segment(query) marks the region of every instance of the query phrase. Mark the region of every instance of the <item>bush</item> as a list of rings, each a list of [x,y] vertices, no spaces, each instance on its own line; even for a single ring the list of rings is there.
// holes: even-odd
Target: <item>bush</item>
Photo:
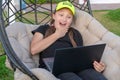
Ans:
[[[36,0],[37,5],[38,4],[49,3],[51,2],[51,0]],[[31,4],[35,3],[35,0],[25,0],[26,2]],[[52,0],[52,4],[53,3],[57,3],[61,1],[66,1],[64,0]],[[69,0],[69,1],[70,1],[71,0]]]

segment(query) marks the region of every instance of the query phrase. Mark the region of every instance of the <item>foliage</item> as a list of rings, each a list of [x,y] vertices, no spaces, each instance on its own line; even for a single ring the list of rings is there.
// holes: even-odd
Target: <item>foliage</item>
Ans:
[[[0,56],[0,80],[13,80],[14,79],[13,76],[13,71],[12,71],[5,67],[5,61],[6,57],[4,56]]]
[[[35,0],[37,1],[33,0],[24,0],[28,3],[35,3],[36,1],[37,4],[50,3],[51,1],[51,0]],[[52,2],[53,3],[57,3],[61,1],[66,1],[64,0],[52,0]],[[69,0],[69,1],[70,1],[71,0]]]

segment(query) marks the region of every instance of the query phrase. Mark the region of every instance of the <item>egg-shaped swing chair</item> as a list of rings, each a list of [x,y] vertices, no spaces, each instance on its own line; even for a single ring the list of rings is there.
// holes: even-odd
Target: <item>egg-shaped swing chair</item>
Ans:
[[[39,27],[40,25],[49,23],[51,16],[52,12],[54,12],[56,4],[56,3],[60,1],[60,0],[56,2],[52,0],[1,0],[0,3],[1,7],[0,8],[0,39],[2,44],[5,51],[6,59],[6,66],[12,70],[14,71],[14,79],[17,80],[56,80],[58,79],[54,76],[48,71],[44,69],[40,68],[38,68],[39,62],[39,55],[32,56],[29,49],[30,43],[31,40],[33,35],[31,31]],[[73,24],[78,31],[82,34],[84,46],[94,44],[106,43],[106,47],[105,49],[101,60],[105,62],[107,67],[103,73],[108,80],[119,80],[120,78],[118,74],[120,73],[119,56],[115,55],[119,55],[120,51],[119,49],[120,45],[120,43],[119,45],[120,40],[119,36],[116,35],[104,28],[104,26],[97,21],[92,15],[92,11],[90,5],[90,1],[88,0],[84,0],[81,2],[78,0],[70,0],[71,3],[76,7],[76,11],[74,24]]]

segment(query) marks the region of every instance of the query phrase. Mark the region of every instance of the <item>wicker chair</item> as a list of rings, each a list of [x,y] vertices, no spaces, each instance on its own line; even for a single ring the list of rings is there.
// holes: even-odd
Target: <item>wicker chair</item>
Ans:
[[[6,16],[4,11],[2,10],[6,8],[5,2],[0,12],[1,12],[0,17],[1,15],[0,33],[1,41],[5,50],[7,58],[6,61],[6,66],[11,69],[14,70],[14,79],[17,80],[32,80],[30,79],[37,80],[60,80],[58,79],[48,71],[44,69],[38,68],[38,63],[39,59],[38,55],[33,56],[30,54],[29,47],[32,36],[31,31],[35,29],[42,24],[44,24],[48,23],[50,19],[49,17],[52,11],[52,1],[51,4],[51,9],[44,8],[42,5],[36,5],[36,0],[35,1],[33,4],[29,4],[25,1],[28,6],[25,8],[23,8],[29,10],[23,14],[21,6],[19,10],[15,8],[16,11],[15,11],[14,15],[16,16],[15,20],[19,22],[14,22],[14,20],[9,21],[10,15]],[[120,71],[120,66],[119,61],[120,63],[119,55],[120,49],[119,51],[120,43],[120,37],[112,33],[103,27],[95,18],[90,15],[91,13],[90,5],[88,0],[83,4],[85,5],[79,5],[73,0],[72,3],[77,7],[76,10],[76,17],[75,22],[71,25],[76,29],[82,34],[85,47],[87,45],[106,43],[107,44],[101,60],[105,63],[107,67],[103,73],[108,80],[118,80],[120,79],[119,75]],[[35,14],[34,20],[33,21],[26,18],[26,15],[30,13],[30,12]],[[37,16],[37,13],[42,13],[47,16],[43,19],[38,20],[40,15],[38,14]],[[48,13],[41,11],[41,9],[38,9],[39,7],[43,9],[48,10]],[[21,0],[20,0],[20,4],[22,3]],[[26,23],[24,22],[28,22],[31,24]],[[7,3],[11,3],[10,1]],[[10,6],[8,9],[9,10]]]

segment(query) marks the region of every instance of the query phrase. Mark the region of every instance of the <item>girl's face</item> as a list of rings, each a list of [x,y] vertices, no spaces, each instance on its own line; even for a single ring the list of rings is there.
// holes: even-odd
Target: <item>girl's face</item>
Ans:
[[[55,14],[53,14],[53,19],[55,20],[54,24],[55,28],[60,27],[64,27],[69,28],[71,24],[73,19],[73,16],[72,12],[68,9],[66,8],[62,8],[64,9],[61,9],[55,12]]]

